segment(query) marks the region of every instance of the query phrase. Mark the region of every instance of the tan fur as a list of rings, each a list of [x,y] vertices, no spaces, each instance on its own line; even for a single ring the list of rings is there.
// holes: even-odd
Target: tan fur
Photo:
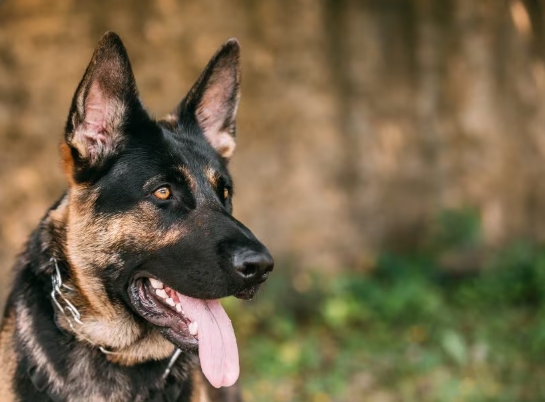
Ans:
[[[104,244],[95,244],[101,232],[107,238],[107,228],[100,227],[101,222],[95,222],[95,226],[90,225],[90,221],[93,204],[97,195],[87,191],[87,197],[78,196],[78,187],[72,187],[69,194],[70,203],[66,213],[66,257],[74,275],[75,285],[85,300],[86,311],[81,313],[91,313],[110,321],[116,320],[116,311],[109,301],[102,284],[92,270],[114,263],[116,258],[115,254],[108,255],[109,248],[101,249]]]
[[[200,369],[195,369],[192,374],[193,384],[193,390],[190,402],[210,402],[210,399],[207,390],[208,387],[205,381],[202,373]]]
[[[35,365],[45,372],[51,384],[51,391],[56,392],[61,392],[67,396],[76,391],[71,390],[71,384],[79,382],[86,377],[88,377],[86,383],[90,385],[85,390],[84,394],[78,394],[77,398],[73,395],[67,399],[72,400],[82,400],[98,402],[117,401],[125,401],[124,390],[120,388],[118,393],[110,395],[106,398],[103,394],[100,386],[94,386],[94,382],[91,374],[87,366],[89,360],[85,357],[71,356],[71,361],[66,363],[72,368],[66,381],[57,373],[49,361],[43,349],[37,342],[35,336],[36,330],[33,326],[32,320],[23,300],[19,300],[16,305],[17,323],[17,330],[21,337],[29,353],[27,354]],[[118,378],[118,382],[123,383],[122,378]]]
[[[240,401],[239,391],[237,387],[223,388],[218,389],[211,386],[209,382],[205,378],[200,368],[195,368],[191,374],[193,389],[190,402],[211,402],[215,401],[220,402],[236,402]]]
[[[44,368],[48,375],[53,389],[58,390],[64,388],[65,383],[50,363],[41,346],[36,340],[35,335],[34,335],[36,331],[33,326],[33,322],[26,306],[25,305],[23,300],[17,300],[15,307],[15,314],[17,315],[16,328],[25,346],[30,351],[29,356],[33,359],[33,363],[38,367]]]
[[[209,182],[214,189],[217,189],[219,177],[219,175],[217,171],[210,167],[205,168],[205,174]]]
[[[60,146],[61,155],[62,161],[62,165],[64,173],[70,185],[75,185],[74,178],[74,162],[72,157],[70,148],[66,142],[62,142]]]
[[[185,177],[190,186],[193,193],[197,193],[197,184],[195,179],[192,174],[188,168],[184,166],[179,166],[179,170]]]
[[[15,373],[16,365],[15,345],[13,343],[13,338],[15,330],[15,320],[14,311],[12,310],[9,315],[5,317],[2,326],[0,333],[0,354],[2,357],[0,375],[0,392],[1,400],[7,402],[13,401],[15,398],[12,388],[12,380]]]
[[[67,223],[67,213],[69,200],[66,195],[59,203],[59,204],[55,209],[51,210],[46,218],[50,224],[54,226],[56,229],[65,228]]]
[[[175,349],[174,345],[163,337],[158,330],[154,329],[150,333],[134,343],[122,349],[116,350],[116,354],[107,356],[111,361],[123,365],[132,365],[152,359],[159,360],[166,358],[172,355]]]
[[[81,340],[110,349],[119,354],[107,356],[113,361],[128,365],[151,359],[163,359],[173,354],[174,346],[155,331],[143,334],[143,329],[125,307],[112,304],[96,274],[96,270],[104,266],[121,264],[116,251],[127,245],[136,246],[145,251],[152,251],[177,241],[186,232],[179,227],[166,231],[158,227],[157,211],[146,203],[142,203],[133,211],[113,216],[104,217],[98,216],[92,212],[97,195],[84,186],[71,187],[70,193],[48,217],[53,226],[62,226],[66,228],[65,250],[74,280],[67,279],[67,285],[71,286],[75,291],[64,290],[66,297],[74,304],[81,314],[83,325],[72,322],[73,329],[65,316],[59,316],[59,324],[66,330],[74,333]]]
[[[162,123],[170,129],[173,130],[175,130],[179,123],[178,121],[178,117],[171,113],[167,115],[162,119],[158,122]]]

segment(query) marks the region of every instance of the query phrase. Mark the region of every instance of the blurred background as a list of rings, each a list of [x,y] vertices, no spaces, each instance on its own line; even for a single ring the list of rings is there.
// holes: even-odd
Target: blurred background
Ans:
[[[58,146],[72,96],[101,34],[110,29],[120,34],[127,46],[144,103],[157,117],[168,113],[187,91],[218,46],[232,36],[242,43],[243,87],[238,122],[238,148],[231,166],[236,181],[235,214],[268,246],[277,260],[276,271],[254,302],[226,301],[241,350],[243,388],[246,401],[377,401],[545,401],[545,163],[545,2],[541,0],[264,0],[135,2],[128,0],[0,0],[0,231],[1,301],[6,297],[11,277],[9,269],[27,237],[46,210],[67,187],[59,165]]]

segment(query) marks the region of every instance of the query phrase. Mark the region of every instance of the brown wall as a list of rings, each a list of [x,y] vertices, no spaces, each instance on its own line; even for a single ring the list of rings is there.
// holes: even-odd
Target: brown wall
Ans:
[[[58,146],[71,97],[100,35],[108,29],[119,33],[127,45],[144,103],[158,116],[167,113],[184,94],[216,48],[229,37],[237,37],[243,46],[243,94],[239,117],[239,147],[232,167],[237,183],[235,214],[261,237],[280,261],[289,260],[304,268],[336,269],[365,266],[377,250],[386,247],[414,247],[425,237],[430,222],[440,209],[472,206],[481,212],[486,243],[494,245],[521,235],[539,241],[545,240],[545,53],[543,4],[539,1],[457,0],[360,0],[220,1],[42,0],[0,0],[0,265],[5,272],[45,210],[66,187],[58,163]]]

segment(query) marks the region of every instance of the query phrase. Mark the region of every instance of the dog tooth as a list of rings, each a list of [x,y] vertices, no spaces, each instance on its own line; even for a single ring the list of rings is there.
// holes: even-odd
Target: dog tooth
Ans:
[[[168,296],[164,289],[157,289],[156,292],[156,294],[160,297],[167,300]]]
[[[197,335],[198,331],[198,324],[197,322],[193,322],[189,324],[189,330],[190,334],[194,336]]]
[[[158,289],[162,289],[163,287],[163,283],[160,281],[153,278],[149,278],[151,284],[153,288]]]
[[[183,310],[181,304],[182,303],[177,303],[175,306],[177,311],[181,313],[183,312]]]
[[[171,291],[171,296],[174,301],[178,304],[180,301],[179,296],[178,298],[178,293],[174,291],[172,293]]]
[[[173,307],[175,306],[175,303],[173,299],[172,298],[168,298],[165,300],[167,304]]]

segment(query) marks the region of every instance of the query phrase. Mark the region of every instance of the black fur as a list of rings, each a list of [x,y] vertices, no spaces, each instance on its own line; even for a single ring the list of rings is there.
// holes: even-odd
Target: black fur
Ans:
[[[138,299],[139,280],[143,277],[157,278],[182,294],[199,299],[215,299],[232,295],[249,299],[272,268],[272,259],[267,250],[246,227],[231,216],[233,183],[228,171],[228,161],[234,145],[235,117],[239,94],[238,42],[231,40],[221,47],[195,85],[169,118],[158,122],[149,116],[140,102],[127,53],[117,35],[108,32],[102,39],[73,98],[66,127],[63,157],[70,188],[49,211],[31,237],[15,268],[16,278],[6,309],[1,338],[0,358],[12,371],[0,378],[0,386],[12,393],[11,400],[30,401],[100,400],[153,401],[189,401],[206,383],[195,378],[196,358],[192,347],[188,346],[167,327],[158,327],[146,318],[148,313]],[[163,376],[170,357],[146,358],[130,363],[120,364],[97,347],[115,347],[116,339],[96,341],[74,333],[63,316],[54,307],[50,296],[56,263],[65,281],[75,288],[72,300],[82,312],[82,320],[95,320],[108,331],[122,330],[101,316],[101,308],[120,311],[119,324],[139,333],[137,341],[151,339],[158,330],[183,351],[166,380]],[[169,199],[158,199],[154,192],[159,188],[168,188],[171,195]],[[101,229],[117,218],[117,233]],[[238,393],[218,391],[210,394],[222,399]],[[102,305],[90,303],[94,296]],[[103,294],[94,294],[97,285]]]

